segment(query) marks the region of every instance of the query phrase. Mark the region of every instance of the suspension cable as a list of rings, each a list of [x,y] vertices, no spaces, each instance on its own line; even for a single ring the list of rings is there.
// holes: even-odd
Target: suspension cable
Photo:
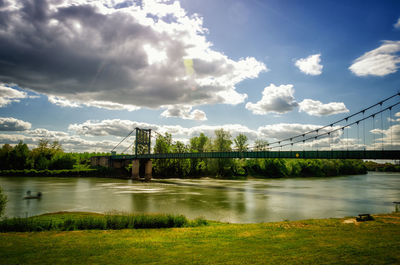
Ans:
[[[387,110],[389,110],[388,109],[400,104],[400,102],[398,102],[394,104],[381,110],[382,111],[378,111],[375,113],[363,118],[351,123],[349,123],[339,128],[333,130],[329,132],[324,133],[319,135],[321,137],[328,134],[329,133],[335,132],[351,126],[357,123],[358,122],[364,121],[370,118],[374,118],[376,115]],[[304,136],[303,136],[303,140],[298,140],[300,141],[293,142],[294,144],[307,141],[313,139],[314,139],[315,136],[307,138],[304,138]],[[292,143],[286,143],[288,144],[284,144],[281,146],[286,146]],[[276,148],[275,146],[274,148]]]
[[[301,137],[301,136],[309,134],[314,133],[318,130],[321,130],[339,123],[343,121],[346,121],[351,118],[370,109],[379,105],[381,105],[385,102],[397,96],[400,96],[400,92],[397,93],[375,104],[363,109],[360,111],[341,119],[334,122],[328,125],[323,126],[318,128],[301,134],[288,138],[270,143],[268,144],[269,146],[272,145],[276,144],[280,145],[280,142],[284,142],[290,140]]]
[[[130,133],[117,144],[111,151],[111,152],[115,150],[118,146],[130,136],[133,132],[134,131],[137,129],[135,127]]]

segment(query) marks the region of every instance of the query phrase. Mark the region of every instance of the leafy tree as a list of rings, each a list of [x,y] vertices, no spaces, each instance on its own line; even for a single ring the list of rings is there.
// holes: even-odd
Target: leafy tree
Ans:
[[[9,156],[13,148],[12,146],[8,144],[4,144],[0,150],[0,169],[10,169]]]
[[[231,147],[232,144],[231,137],[230,133],[227,131],[222,130],[224,129],[218,129],[220,130],[215,130],[215,138],[213,142],[213,151],[222,152],[228,152],[232,150]],[[233,160],[228,158],[219,158],[215,159],[212,159],[209,164],[211,168],[210,168],[212,172],[216,172],[218,176],[229,176],[231,173],[231,167],[233,164]]]
[[[172,151],[172,138],[171,134],[167,133],[166,132],[164,136],[159,135],[157,136],[154,148],[154,153],[171,153]],[[170,176],[172,169],[171,163],[171,159],[158,159],[154,161],[154,174],[160,177],[166,177]]]
[[[21,140],[11,151],[9,154],[9,162],[10,168],[14,169],[18,169],[21,170],[27,168],[27,164],[28,158],[30,154],[30,151],[26,144],[24,144]]]
[[[235,146],[238,151],[241,152],[247,151],[248,145],[247,143],[246,145],[247,140],[248,140],[247,136],[243,134],[239,134],[234,140]]]
[[[4,213],[7,201],[7,196],[4,194],[3,193],[1,186],[0,189],[0,218]]]
[[[210,140],[204,133],[199,133],[201,134],[197,137],[194,137],[190,139],[190,150],[193,152],[204,152],[207,144]]]
[[[255,142],[255,150],[258,151],[267,151],[268,149],[268,141],[260,139],[256,139]]]
[[[207,151],[207,149],[210,145],[211,141],[209,137],[208,137],[203,133],[199,133],[201,134],[197,137],[192,137],[190,140],[190,152],[199,152],[199,153]],[[199,158],[200,159],[192,159],[191,162],[191,168],[190,173],[192,176],[197,175],[204,174],[206,169],[207,169],[207,161],[208,160]]]

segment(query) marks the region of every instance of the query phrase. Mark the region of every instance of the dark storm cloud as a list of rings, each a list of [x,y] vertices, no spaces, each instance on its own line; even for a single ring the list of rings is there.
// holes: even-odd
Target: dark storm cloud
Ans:
[[[253,78],[266,69],[265,65],[251,58],[244,69],[240,61],[233,61],[222,54],[212,50],[203,33],[202,20],[196,16],[188,17],[179,4],[155,3],[148,5],[137,5],[131,1],[109,4],[109,1],[87,1],[49,0],[1,1],[0,22],[0,82],[11,83],[42,93],[89,104],[93,101],[103,101],[156,108],[162,105],[171,105],[183,103],[191,105],[221,102],[231,104],[229,97],[221,98],[216,92],[234,91],[236,83],[248,78]],[[188,76],[184,63],[185,58],[193,58],[194,66],[194,73]]]

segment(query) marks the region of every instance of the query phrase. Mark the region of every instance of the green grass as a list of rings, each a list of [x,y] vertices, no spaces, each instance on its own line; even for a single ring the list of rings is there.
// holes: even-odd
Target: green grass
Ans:
[[[0,233],[0,264],[135,264],[139,263],[160,264],[287,264],[400,264],[400,213],[392,214],[375,216],[375,221],[345,224],[342,219],[326,219],[254,224],[231,224],[211,223],[207,226],[159,229],[90,230],[80,231],[53,231],[21,233],[17,232]]]
[[[208,224],[207,221],[201,218],[190,221],[184,215],[156,214],[130,214],[114,213],[102,215],[103,214],[77,213],[58,213],[56,214],[44,215],[26,218],[11,218],[0,221],[0,232],[22,232],[45,231],[56,230],[63,231],[86,230],[94,230],[92,229],[105,230],[132,229],[157,228],[190,227]]]

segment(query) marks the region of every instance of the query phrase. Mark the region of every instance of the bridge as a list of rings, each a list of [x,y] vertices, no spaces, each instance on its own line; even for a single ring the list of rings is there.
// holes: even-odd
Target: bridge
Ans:
[[[396,109],[400,104],[400,93],[397,93],[348,116],[324,126],[283,139],[271,142],[262,147],[258,146],[250,147],[243,150],[220,151],[212,150],[205,152],[159,153],[151,153],[151,138],[164,137],[159,132],[153,131],[157,136],[152,135],[152,129],[135,128],[111,150],[111,155],[91,157],[91,166],[100,166],[114,168],[122,168],[132,163],[132,179],[139,179],[139,172],[140,164],[144,162],[145,170],[145,179],[150,181],[152,174],[152,159],[213,159],[236,158],[240,159],[247,158],[276,158],[299,159],[371,159],[400,160],[400,125],[395,124],[400,116],[400,112],[394,113]],[[135,139],[120,155],[114,150],[131,136],[135,131]],[[134,154],[124,153],[133,146]]]

